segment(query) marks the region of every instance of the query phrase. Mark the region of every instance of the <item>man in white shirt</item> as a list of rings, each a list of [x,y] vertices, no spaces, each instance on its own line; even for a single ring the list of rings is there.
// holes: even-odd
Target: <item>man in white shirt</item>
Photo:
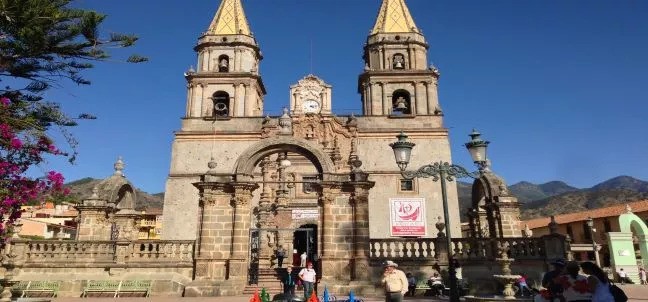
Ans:
[[[314,283],[316,282],[316,272],[314,268],[313,270],[313,265],[310,261],[306,264],[306,268],[304,268],[300,271],[298,275],[301,280],[302,280],[303,284],[304,293],[305,299],[309,298],[313,290]]]
[[[384,272],[383,273],[382,284],[384,288],[385,292],[386,302],[402,302],[404,295],[408,290],[408,281],[406,276],[404,272],[395,268],[399,266],[394,262],[389,260],[383,263]]]

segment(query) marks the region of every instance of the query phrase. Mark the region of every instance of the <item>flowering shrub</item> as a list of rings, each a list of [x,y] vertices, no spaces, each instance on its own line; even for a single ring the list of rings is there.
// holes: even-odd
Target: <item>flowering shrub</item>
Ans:
[[[47,154],[55,155],[65,155],[56,148],[44,133],[24,124],[29,122],[29,119],[15,118],[23,106],[20,101],[12,102],[8,97],[0,97],[0,218],[3,223],[0,226],[0,239],[9,238],[13,225],[21,214],[20,207],[27,203],[45,199],[54,194],[61,194],[66,195],[70,192],[63,188],[64,178],[59,172],[51,171],[41,178],[34,179],[25,175],[29,167],[41,163]]]

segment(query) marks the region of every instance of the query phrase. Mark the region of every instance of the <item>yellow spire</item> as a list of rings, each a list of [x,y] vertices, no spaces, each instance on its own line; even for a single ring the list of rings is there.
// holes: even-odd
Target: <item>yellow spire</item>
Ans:
[[[418,30],[410,13],[408,8],[405,3],[405,0],[383,0],[376,22],[371,34],[384,33],[418,33]]]
[[[251,31],[240,0],[222,0],[222,1],[214,18],[209,27],[208,32],[209,34],[218,35],[230,35],[239,34],[251,36]]]

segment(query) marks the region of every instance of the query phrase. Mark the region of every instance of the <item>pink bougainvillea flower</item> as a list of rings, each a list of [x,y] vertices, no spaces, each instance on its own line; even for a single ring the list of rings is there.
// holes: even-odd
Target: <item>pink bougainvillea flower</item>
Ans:
[[[2,138],[9,139],[13,138],[14,135],[13,134],[11,129],[9,125],[5,124],[0,124],[0,135]]]
[[[22,148],[23,144],[23,142],[19,139],[14,137],[14,138],[11,139],[10,144],[11,148],[15,149],[19,149]]]
[[[9,105],[10,103],[10,99],[6,97],[2,97],[1,99],[0,97],[0,104],[1,104],[5,106]]]

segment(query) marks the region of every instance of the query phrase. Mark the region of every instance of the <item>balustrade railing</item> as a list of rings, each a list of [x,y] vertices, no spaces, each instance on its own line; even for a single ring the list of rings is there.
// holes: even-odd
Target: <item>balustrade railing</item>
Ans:
[[[115,247],[115,243],[111,241],[68,241],[46,240],[40,240],[38,241],[14,242],[14,251],[18,253],[22,251],[23,255],[17,254],[18,259],[23,259],[27,262],[57,261],[55,260],[66,261],[80,262],[89,261],[112,261],[114,257]]]
[[[499,257],[499,247],[504,245],[508,246],[508,257],[518,260],[545,259],[545,248],[543,238],[453,238],[452,245],[453,256],[459,260],[492,260]],[[432,238],[420,238],[416,239],[370,239],[370,258],[379,259],[425,260],[433,260],[437,258],[435,244],[439,244],[438,239]],[[442,244],[445,246],[445,240],[441,240]]]
[[[370,258],[393,259],[427,260],[430,260],[436,257],[434,245],[435,243],[433,238],[422,238],[418,239],[370,239]]]
[[[71,265],[78,264],[83,265],[89,263],[123,263],[128,264],[164,262],[185,263],[192,263],[194,254],[194,241],[154,241],[150,240],[142,241],[133,241],[124,243],[117,241],[85,241],[37,240],[31,241],[15,240],[10,243],[10,250],[17,262],[26,265],[38,265],[56,262],[65,262]]]
[[[193,261],[194,241],[155,241],[147,240],[145,241],[135,241],[130,244],[131,257],[131,261],[191,261]]]

